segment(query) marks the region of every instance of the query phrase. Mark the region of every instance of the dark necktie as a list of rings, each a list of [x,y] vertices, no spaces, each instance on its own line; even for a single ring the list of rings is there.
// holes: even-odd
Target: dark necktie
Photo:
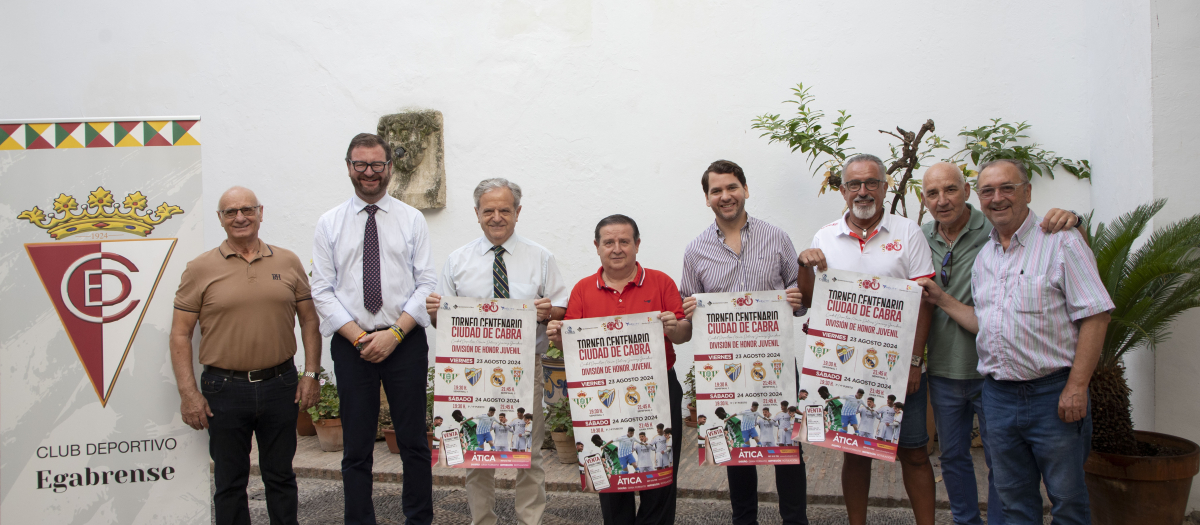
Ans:
[[[508,279],[505,264],[502,256],[505,252],[503,246],[496,245],[492,249],[495,253],[495,257],[493,267],[493,285],[495,298],[510,298]]]
[[[364,234],[363,265],[363,285],[364,305],[369,312],[376,313],[381,309],[382,303],[380,284],[380,269],[379,246],[375,214],[379,210],[378,206],[371,204],[364,209],[369,215]]]

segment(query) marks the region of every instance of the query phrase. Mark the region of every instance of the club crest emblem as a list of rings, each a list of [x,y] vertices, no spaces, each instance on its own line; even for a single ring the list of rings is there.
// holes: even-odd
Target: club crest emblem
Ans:
[[[772,369],[778,380],[780,378],[782,373],[784,362],[778,359],[771,361]]]
[[[574,327],[568,326],[567,327],[567,333],[572,335],[576,333],[573,328]]]
[[[450,305],[447,303],[442,303],[441,310],[450,310]]]
[[[875,369],[879,364],[877,353],[876,349],[867,349],[863,358],[863,362],[864,366],[868,369]]]
[[[482,368],[466,368],[464,372],[467,380],[470,385],[473,386],[479,381],[482,375]]]
[[[518,385],[523,375],[523,368],[518,366],[512,368],[511,373],[514,381],[514,385]]]
[[[697,372],[707,381],[711,382],[712,379],[717,375],[718,371],[713,368],[711,364],[706,364],[703,369],[702,369]]]
[[[761,361],[754,361],[752,369],[750,373],[751,377],[755,381],[763,381],[766,376],[766,372]]]
[[[820,358],[826,353],[827,353],[828,349],[822,340],[818,340],[814,345],[810,345],[810,349],[814,352],[815,357]]]
[[[616,390],[614,389],[605,389],[601,390],[598,390],[597,394],[599,399],[603,405],[607,408],[611,406],[615,400]]]
[[[835,349],[837,357],[838,357],[842,364],[848,363],[853,356],[854,352],[854,347],[845,345],[837,344]]]
[[[499,387],[504,385],[505,381],[502,368],[498,367],[494,369],[492,374],[490,378],[491,385],[495,387]]]
[[[885,353],[889,371],[891,371],[897,362],[899,357],[899,353],[893,350],[890,350]]]
[[[447,366],[443,371],[439,374],[444,381],[449,385],[458,375],[452,367]]]
[[[697,308],[704,308],[706,305],[703,300],[699,299],[697,299]]]
[[[729,364],[725,364],[724,367],[725,372],[731,381],[736,381],[740,376],[742,369],[742,364],[738,363],[733,363]]]
[[[632,386],[627,387],[627,391],[625,395],[625,402],[629,405],[637,405],[640,401],[640,394],[638,394],[636,387],[631,385]]]
[[[581,408],[585,408],[590,402],[591,398],[587,396],[586,392],[580,391],[577,395],[572,401]]]
[[[652,382],[645,384],[645,389],[652,403],[656,397],[657,387],[657,383]]]
[[[829,282],[829,278],[827,274],[823,274],[822,273],[820,281],[828,283]]]

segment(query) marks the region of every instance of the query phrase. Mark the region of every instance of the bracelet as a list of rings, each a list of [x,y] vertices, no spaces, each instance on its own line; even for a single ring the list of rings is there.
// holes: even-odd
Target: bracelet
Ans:
[[[389,326],[389,330],[396,338],[398,343],[402,342],[406,334],[401,328],[394,324]]]
[[[361,338],[367,335],[367,331],[362,331],[355,339],[352,344],[354,345],[352,346],[358,346],[359,342],[360,343]]]

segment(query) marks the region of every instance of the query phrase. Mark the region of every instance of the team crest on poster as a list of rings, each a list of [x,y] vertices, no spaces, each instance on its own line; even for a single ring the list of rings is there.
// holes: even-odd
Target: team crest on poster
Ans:
[[[751,378],[755,381],[763,381],[766,376],[766,371],[761,361],[754,361],[752,369],[750,373]]]
[[[482,373],[482,368],[466,368],[464,372],[467,380],[470,385],[473,386],[481,379]]]
[[[828,349],[822,340],[818,340],[814,345],[810,345],[810,348],[814,354],[816,358],[821,358],[826,352],[827,354]]]
[[[496,367],[493,372],[490,378],[491,385],[495,387],[499,387],[504,385],[505,381],[502,368]]]
[[[656,396],[657,388],[657,384],[653,382],[650,382],[645,385],[645,389],[652,403]]]
[[[577,395],[572,401],[581,408],[584,408],[590,403],[591,397],[587,396],[586,392],[581,390]]]
[[[523,367],[516,366],[511,369],[511,373],[514,381],[514,385],[518,385],[523,375]]]
[[[853,357],[854,351],[854,347],[845,345],[837,344],[835,349],[837,357],[838,357],[842,364],[846,364]]]
[[[725,373],[731,381],[736,381],[740,376],[742,369],[742,364],[737,363],[724,364]]]
[[[454,368],[447,366],[439,375],[448,385],[459,375],[455,373]]]
[[[616,390],[614,389],[604,389],[602,390],[598,390],[597,393],[599,399],[603,405],[607,408],[611,407],[611,406],[615,400]]]
[[[894,350],[890,350],[885,353],[886,359],[888,366],[888,370],[891,371],[895,365],[898,359],[900,354]]]
[[[152,298],[175,246],[175,239],[127,239],[129,240],[25,244],[26,250],[86,373],[102,405],[106,405],[138,332],[145,312]],[[74,197],[62,193],[56,198],[49,213],[37,207],[22,212],[17,216],[46,231],[52,239],[61,240],[76,234],[101,231],[122,232],[146,238],[157,225],[184,211],[180,207],[164,203],[153,209],[148,207],[148,199],[139,191],[129,194],[119,205],[112,193],[101,187],[90,193],[86,204],[79,204]]]
[[[870,369],[875,369],[879,364],[877,353],[876,349],[867,349],[863,358],[863,364],[865,368]]]
[[[784,363],[781,359],[776,359],[771,362],[772,370],[778,379],[780,378],[782,373]]]
[[[702,369],[697,372],[705,379],[705,380],[709,382],[717,375],[718,371],[713,368],[711,364],[706,364]]]
[[[629,405],[635,405],[639,403],[641,398],[635,386],[630,385],[627,389],[625,396],[625,402]]]

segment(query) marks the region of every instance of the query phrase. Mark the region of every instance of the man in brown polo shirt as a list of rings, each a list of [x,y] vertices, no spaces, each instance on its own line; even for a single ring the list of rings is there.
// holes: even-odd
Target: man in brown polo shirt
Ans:
[[[271,524],[297,524],[297,488],[292,463],[296,447],[295,425],[298,412],[316,404],[319,392],[316,376],[320,366],[321,343],[319,321],[303,266],[294,252],[264,243],[257,237],[264,213],[253,191],[233,186],[220,197],[217,214],[228,237],[219,247],[198,256],[186,266],[176,296],[169,349],[180,395],[182,419],[196,430],[208,428],[214,470],[216,523],[250,525],[246,488],[250,470],[251,434],[256,440]],[[299,379],[293,360],[296,350],[294,327],[298,315],[305,349],[305,374]],[[191,339],[197,322],[200,327],[199,361],[204,367],[198,390],[193,368]]]

